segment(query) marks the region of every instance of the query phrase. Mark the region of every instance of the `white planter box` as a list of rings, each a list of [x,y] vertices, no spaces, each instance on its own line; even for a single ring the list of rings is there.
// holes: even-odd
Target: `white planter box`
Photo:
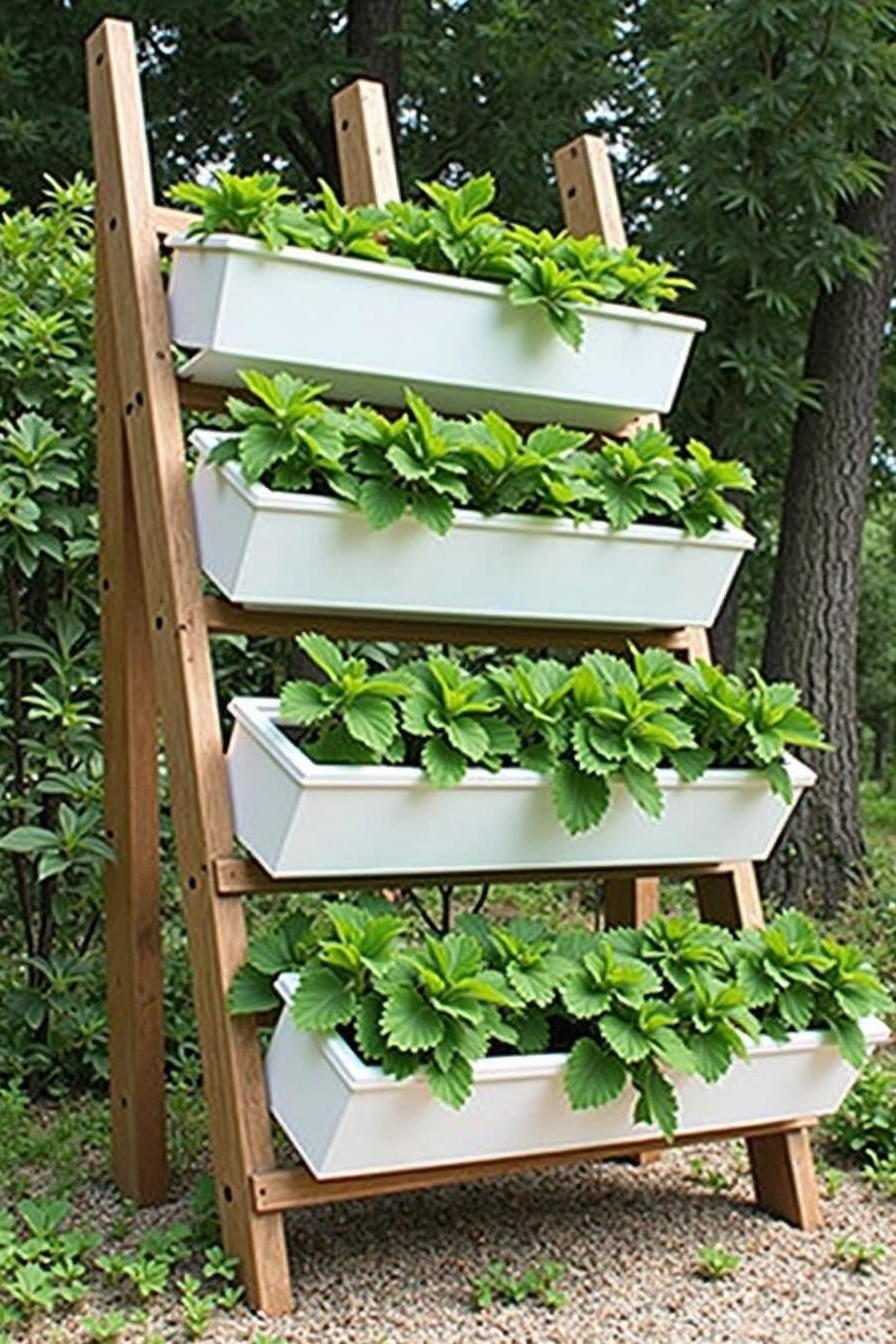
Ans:
[[[534,307],[514,308],[500,285],[352,259],[335,258],[291,246],[274,254],[252,239],[214,234],[203,242],[177,236],[167,239],[173,254],[168,295],[173,342],[198,352],[181,371],[182,378],[236,386],[238,369],[292,367],[308,378],[330,382],[336,399],[364,398],[383,405],[401,405],[407,384],[445,413],[492,409],[525,422],[553,420],[610,431],[618,430],[638,413],[670,410],[694,335],[706,326],[701,319],[610,304],[582,311],[586,335],[578,353],[564,344]]]
[[[200,455],[192,486],[200,559],[204,571],[232,601],[254,608],[462,617],[470,620],[578,623],[629,628],[711,626],[744,553],[753,547],[754,539],[741,529],[725,528],[698,539],[675,527],[638,524],[616,533],[605,523],[576,524],[567,520],[505,514],[490,517],[460,509],[450,533],[441,538],[408,516],[384,531],[374,531],[355,508],[337,499],[247,485],[237,464],[207,465],[203,458],[224,435],[198,430],[191,438]]]
[[[493,774],[480,768],[470,770],[460,786],[435,789],[415,767],[322,765],[312,762],[277,726],[278,701],[239,697],[228,706],[236,721],[227,754],[236,836],[272,876],[361,876],[597,867],[696,864],[766,858],[793,808],[775,795],[757,771],[740,769],[713,770],[693,784],[682,783],[671,768],[658,772],[666,806],[661,821],[648,819],[621,787],[614,786],[610,808],[598,828],[571,837],[556,818],[549,779],[516,767]],[[815,781],[814,772],[790,756],[786,761],[796,798]]]
[[[423,1079],[392,1080],[377,1067],[366,1065],[340,1036],[315,1036],[297,1028],[284,1008],[267,1054],[266,1071],[270,1109],[314,1175],[322,1179],[607,1145],[660,1136],[657,1127],[632,1121],[635,1095],[630,1085],[609,1106],[573,1112],[562,1089],[565,1055],[547,1054],[483,1059],[474,1066],[474,1093],[459,1112],[436,1100]],[[679,1131],[682,1135],[828,1114],[836,1110],[857,1076],[825,1032],[807,1031],[793,1034],[784,1045],[763,1038],[714,1085],[692,1076],[672,1075],[679,1102]],[[884,1042],[890,1033],[882,1021],[869,1017],[862,1025],[869,1046]],[[292,974],[280,976],[276,986],[287,1005],[299,978]]]

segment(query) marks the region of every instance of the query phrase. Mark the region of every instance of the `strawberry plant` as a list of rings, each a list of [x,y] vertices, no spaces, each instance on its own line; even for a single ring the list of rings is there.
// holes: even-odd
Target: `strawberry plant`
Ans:
[[[452,189],[438,182],[417,183],[427,204],[408,202],[389,203],[385,208],[341,206],[330,186],[321,180],[319,201],[305,206],[290,198],[274,172],[245,177],[218,171],[210,184],[178,183],[171,191],[172,200],[198,208],[201,214],[188,233],[201,239],[219,231],[259,238],[273,251],[291,243],[305,248],[375,261],[408,264],[420,269],[503,282],[511,303],[540,307],[554,331],[576,350],[581,345],[584,326],[578,309],[612,301],[652,310],[691,286],[666,263],[648,263],[635,246],[613,251],[596,238],[573,239],[565,232],[536,231],[504,221],[490,209],[495,195],[494,179],[487,173]]]
[[[756,967],[756,931],[733,932],[693,920],[656,918],[640,928],[599,933],[572,926],[556,932],[533,920],[492,921],[480,914],[462,916],[454,933],[421,938],[386,901],[369,899],[363,903],[330,902],[297,932],[290,916],[254,944],[252,992],[233,992],[231,1011],[249,1013],[269,1006],[259,989],[257,964],[265,962],[269,983],[283,970],[300,972],[290,1011],[298,1027],[314,1032],[344,1031],[361,1057],[397,1079],[420,1073],[445,1105],[461,1107],[471,1092],[474,1062],[490,1054],[566,1053],[564,1085],[571,1107],[582,1110],[611,1102],[631,1083],[636,1095],[635,1119],[656,1124],[667,1137],[674,1135],[678,1109],[673,1077],[695,1073],[711,1084],[720,1080],[763,1030],[783,1041],[778,1002],[768,998]],[[858,1001],[833,999],[831,987],[818,977],[813,941],[793,941],[786,959],[791,982],[806,985],[807,1026],[829,1029],[844,1054],[855,1059],[843,1026],[853,1022]],[[864,1003],[881,1012],[890,1003],[872,970],[863,968]],[[858,953],[833,943],[828,956],[849,967]]]
[[[752,476],[740,462],[716,460],[708,448],[693,440],[680,449],[667,433],[647,426],[627,441],[594,441],[588,433],[548,424],[523,435],[496,412],[454,420],[438,415],[412,390],[405,390],[406,412],[391,417],[361,403],[336,411],[321,400],[329,389],[283,372],[273,376],[248,370],[240,374],[255,401],[232,397],[227,402],[228,415],[240,432],[222,437],[208,455],[211,463],[237,461],[248,484],[260,481],[272,488],[334,495],[356,506],[373,529],[386,528],[408,514],[441,536],[451,530],[457,506],[466,505],[486,515],[504,512],[568,518],[579,523],[606,519],[614,529],[622,529],[642,519],[679,526],[695,536],[743,520],[726,493],[753,489]]]
[[[754,673],[755,686],[749,689],[737,677],[705,664],[683,666],[667,650],[631,650],[629,660],[599,652],[585,654],[572,668],[552,659],[536,660],[523,656],[470,673],[458,659],[440,653],[372,675],[363,657],[345,658],[331,641],[320,635],[303,635],[298,642],[323,674],[324,682],[300,678],[283,686],[280,704],[281,722],[314,761],[348,764],[385,762],[422,765],[430,782],[441,788],[460,783],[471,764],[493,770],[516,764],[551,776],[557,818],[573,835],[599,824],[609,805],[612,785],[622,786],[649,817],[659,818],[665,804],[656,771],[671,766],[686,782],[699,778],[711,765],[757,765],[775,791],[788,796],[790,784],[782,758],[787,742],[822,745],[821,729],[813,717],[797,706],[798,691],[785,683],[767,685]]]

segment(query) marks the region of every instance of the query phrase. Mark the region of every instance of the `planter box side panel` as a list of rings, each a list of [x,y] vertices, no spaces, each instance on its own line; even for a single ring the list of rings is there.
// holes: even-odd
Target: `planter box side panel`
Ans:
[[[281,1014],[267,1053],[265,1067],[269,1106],[272,1113],[313,1172],[326,1169],[351,1097],[349,1090],[338,1074],[324,1059],[321,1040],[296,1028],[287,1011]]]
[[[549,781],[535,787],[495,781],[484,786],[437,790],[423,782],[405,787],[358,786],[350,788],[304,787],[301,814],[294,818],[280,856],[278,875],[435,873],[467,870],[614,866],[712,862],[763,857],[770,847],[768,837],[779,832],[790,810],[761,779],[741,787],[672,788],[666,792],[666,812],[659,823],[645,816],[621,789],[615,789],[610,809],[598,829],[571,837],[556,819]],[[240,839],[259,857],[255,810],[241,812]],[[255,809],[262,796],[268,809],[275,789],[287,789],[287,783],[264,782],[260,766],[255,788]]]
[[[219,319],[222,307],[228,306],[229,292],[227,283],[228,257],[223,253],[197,248],[185,253],[176,248],[173,254],[167,293],[172,339],[176,344],[192,349],[202,349],[217,345],[219,340]],[[183,263],[188,255],[188,264]]]
[[[736,571],[743,552],[728,545],[696,544],[671,531],[667,541],[545,525],[490,527],[462,521],[445,537],[436,536],[409,517],[378,533],[351,509],[257,507],[251,529],[234,523],[238,505],[253,508],[231,484],[213,488],[207,478],[221,474],[204,467],[195,474],[194,487],[203,567],[234,599],[254,607],[401,613],[487,620],[585,622],[634,627],[709,625]],[[234,502],[226,512],[222,502],[230,495]]]
[[[205,381],[233,381],[236,370],[249,364],[288,364],[310,377],[330,380],[336,398],[366,397],[387,405],[401,405],[403,387],[409,384],[444,412],[496,409],[521,419],[558,419],[608,430],[618,429],[638,411],[666,411],[673,401],[694,333],[688,328],[645,319],[633,308],[630,316],[584,312],[585,336],[581,352],[573,351],[558,339],[539,312],[513,307],[502,293],[432,284],[385,267],[361,271],[298,257],[284,258],[257,252],[220,252],[226,263],[217,329],[208,368],[194,369]],[[186,298],[197,293],[198,283],[178,275],[208,261],[193,248],[179,248],[174,256],[177,302],[171,308],[175,340],[195,347],[199,324],[186,312]],[[211,290],[203,283],[198,302],[209,303]]]
[[[192,495],[200,561],[203,570],[231,601],[238,601],[244,584],[243,571],[254,533],[260,522],[249,499],[236,489],[223,473],[200,462],[193,474]]]
[[[324,1046],[312,1061],[304,1049],[292,1061],[278,1060],[277,1069],[290,1070],[279,1082],[280,1095],[289,1100],[289,1135],[319,1178],[458,1163],[603,1145],[659,1136],[657,1128],[633,1122],[635,1095],[631,1085],[610,1105],[587,1111],[572,1111],[564,1094],[560,1056],[555,1070],[532,1069],[528,1074],[525,1057],[516,1062],[518,1068],[497,1078],[479,1067],[472,1097],[457,1113],[436,1100],[419,1078],[400,1083],[385,1078],[380,1086],[353,1091],[331,1125],[328,1142],[322,1141],[317,1075],[335,1071]],[[749,1059],[737,1061],[722,1081],[713,1085],[692,1077],[674,1079],[680,1107],[679,1134],[771,1123],[832,1113],[857,1075],[827,1043],[794,1050],[763,1047]],[[311,1070],[316,1081],[305,1084]]]
[[[273,759],[242,725],[235,723],[227,753],[228,775],[235,834],[247,847],[255,858],[271,873],[276,874],[282,864],[284,848],[291,830],[305,827],[305,810],[301,787],[277,761]],[[335,868],[338,856],[331,853],[330,862]]]

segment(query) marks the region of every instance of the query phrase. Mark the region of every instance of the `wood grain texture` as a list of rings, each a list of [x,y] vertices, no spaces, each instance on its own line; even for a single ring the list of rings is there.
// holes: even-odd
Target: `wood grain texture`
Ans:
[[[98,238],[96,317],[98,483],[100,516],[100,562],[105,834],[116,855],[104,868],[112,1165],[118,1187],[137,1204],[159,1203],[167,1197],[168,1179],[165,1121],[163,978],[161,945],[157,725],[152,657],[117,379],[103,240]]]
[[[395,616],[374,617],[350,614],[286,611],[262,611],[246,608],[220,597],[206,597],[204,605],[206,623],[211,633],[235,633],[258,637],[290,638],[307,630],[319,631],[336,638],[446,643],[465,645],[483,643],[509,649],[562,648],[587,650],[597,648],[624,653],[631,642],[640,647],[658,647],[685,653],[691,648],[692,632],[685,628],[621,631],[589,626],[533,625],[516,624],[501,626],[484,622],[463,621],[453,618],[442,620]]]
[[[344,203],[349,206],[382,205],[401,197],[389,118],[385,86],[376,80],[359,79],[333,95],[332,108]]]
[[[238,1256],[250,1301],[273,1314],[289,1310],[291,1294],[282,1220],[257,1216],[249,1198],[249,1173],[270,1164],[272,1149],[259,1048],[252,1024],[228,1016],[225,993],[233,975],[245,959],[246,939],[241,903],[218,901],[210,866],[217,855],[231,851],[233,839],[220,730],[197,560],[176,383],[171,360],[167,310],[162,286],[144,121],[131,24],[106,19],[87,41],[87,68],[98,192],[97,216],[113,316],[119,394],[127,439],[153,651],[156,688],[162,715],[200,1039],[223,1239],[228,1253]]]
[[[614,881],[624,882],[634,880],[643,869],[603,869],[592,867],[559,870],[550,868],[504,871],[497,870],[478,870],[473,872],[428,874],[400,873],[390,875],[272,878],[255,860],[228,856],[215,861],[213,869],[218,892],[221,896],[309,891],[367,889],[371,887],[418,886],[424,887],[442,883],[462,885],[480,885],[484,880],[492,883],[509,882],[594,880],[608,877]],[[689,878],[702,873],[714,875],[726,872],[726,865],[709,864],[705,865],[667,866],[660,869],[661,875],[675,879]],[[640,879],[646,883],[656,883],[656,878]]]
[[[762,1135],[769,1141],[785,1139],[791,1135],[807,1134],[815,1119],[801,1117],[795,1120],[771,1125],[704,1131],[679,1137],[670,1146],[664,1139],[637,1140],[548,1153],[350,1177],[318,1179],[304,1166],[268,1171],[254,1176],[251,1182],[254,1205],[259,1212],[278,1212],[293,1208],[353,1199],[377,1197],[441,1185],[447,1185],[588,1161],[600,1161],[621,1158],[645,1152],[662,1152],[675,1147]]]
[[[757,1202],[762,1209],[783,1219],[801,1230],[812,1231],[821,1227],[824,1221],[818,1191],[810,1138],[810,1127],[806,1125],[785,1133],[751,1137],[748,1143],[748,1151]]]
[[[605,140],[592,134],[584,134],[555,151],[554,164],[566,228],[575,238],[596,234],[608,247],[621,249],[626,246],[625,230],[611,162]]]

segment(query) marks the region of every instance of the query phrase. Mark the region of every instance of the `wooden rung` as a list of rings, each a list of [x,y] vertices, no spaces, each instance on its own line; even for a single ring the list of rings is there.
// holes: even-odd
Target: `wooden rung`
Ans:
[[[195,382],[188,380],[179,380],[177,385],[179,399],[182,409],[189,411],[201,411],[221,414],[225,412],[228,398],[234,395],[248,397],[248,393],[243,389],[230,388],[225,386]]]
[[[237,896],[252,894],[410,886],[430,886],[447,883],[458,885],[480,885],[486,881],[494,884],[542,881],[563,881],[635,878],[646,874],[678,879],[712,877],[723,877],[731,872],[733,864],[654,865],[635,869],[586,867],[573,869],[542,868],[510,871],[491,870],[451,873],[272,878],[255,860],[236,857],[217,858],[213,868],[218,895]]]
[[[191,226],[199,221],[199,215],[171,207],[156,205],[153,208],[153,220],[156,234],[163,239],[170,234],[178,234],[185,233]]]
[[[480,643],[525,649],[555,647],[625,651],[630,643],[684,652],[690,649],[696,632],[688,628],[625,631],[584,626],[498,624],[464,622],[453,619],[442,621],[399,616],[368,617],[350,614],[252,610],[218,597],[206,597],[204,606],[207,625],[211,634],[241,634],[258,637],[290,638],[306,630],[320,631],[337,638],[443,643],[463,645]]]
[[[458,1183],[588,1161],[599,1161],[665,1151],[669,1148],[736,1139],[775,1138],[782,1135],[805,1133],[818,1122],[813,1118],[802,1117],[790,1121],[703,1131],[677,1137],[671,1145],[661,1138],[640,1138],[608,1145],[572,1149],[564,1151],[358,1176],[317,1180],[304,1165],[249,1175],[251,1197],[256,1214],[276,1214],[293,1208],[407,1192],[421,1188]]]

